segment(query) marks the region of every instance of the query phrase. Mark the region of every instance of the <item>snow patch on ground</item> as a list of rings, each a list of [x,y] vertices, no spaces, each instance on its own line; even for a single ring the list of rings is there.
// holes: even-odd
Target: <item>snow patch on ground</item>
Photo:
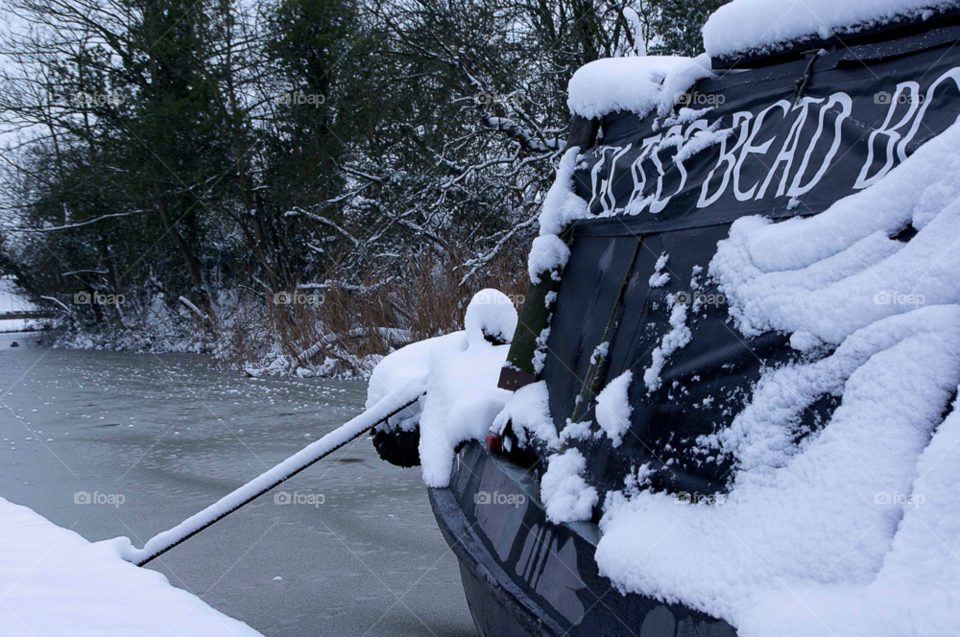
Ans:
[[[91,544],[77,533],[57,526],[31,510],[0,498],[0,588],[4,591],[0,617],[3,635],[31,637],[54,635],[85,637],[156,635],[192,637],[198,635],[241,637],[260,635],[250,627],[215,610],[194,595],[171,586],[162,574],[139,568],[121,559],[121,553],[129,541],[122,538]]]

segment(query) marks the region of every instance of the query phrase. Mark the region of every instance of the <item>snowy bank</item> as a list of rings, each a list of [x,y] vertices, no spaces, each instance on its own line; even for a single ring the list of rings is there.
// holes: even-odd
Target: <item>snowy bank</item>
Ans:
[[[75,532],[56,526],[31,510],[0,498],[0,602],[0,625],[5,636],[43,637],[57,635],[84,637],[155,635],[192,637],[197,635],[238,637],[260,635],[252,628],[215,610],[188,592],[172,587],[163,575],[133,566],[120,557],[123,538],[91,544]]]

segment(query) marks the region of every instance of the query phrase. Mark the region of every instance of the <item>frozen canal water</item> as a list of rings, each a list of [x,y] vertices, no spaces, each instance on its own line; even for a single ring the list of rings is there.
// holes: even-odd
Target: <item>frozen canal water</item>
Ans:
[[[94,541],[126,535],[138,546],[155,533],[167,529],[360,412],[365,394],[365,383],[295,378],[249,379],[211,369],[200,356],[53,350],[28,345],[29,337],[0,334],[0,495]],[[474,635],[454,556],[437,529],[418,470],[402,470],[380,461],[367,438],[362,438],[149,565],[166,575],[172,584],[202,597],[208,604],[268,635]],[[102,500],[122,501],[122,505],[75,503],[78,492]],[[290,494],[291,504],[276,503],[281,491]]]

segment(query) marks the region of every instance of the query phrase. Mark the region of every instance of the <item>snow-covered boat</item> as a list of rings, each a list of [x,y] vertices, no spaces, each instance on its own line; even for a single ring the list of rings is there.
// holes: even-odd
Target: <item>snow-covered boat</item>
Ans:
[[[960,376],[960,249],[960,16],[953,3],[737,0],[713,15],[704,32],[709,55],[697,59],[634,57],[599,60],[579,70],[570,84],[571,134],[530,255],[531,284],[509,347],[486,343],[471,331],[406,353],[410,377],[429,377],[422,412],[414,408],[376,436],[383,455],[411,465],[418,445],[434,513],[460,565],[468,603],[482,635],[869,635],[948,635],[960,627],[960,514],[951,494],[960,479],[955,446],[960,440],[960,420],[953,405]],[[399,382],[387,364],[371,387]],[[482,334],[510,320],[489,312]]]

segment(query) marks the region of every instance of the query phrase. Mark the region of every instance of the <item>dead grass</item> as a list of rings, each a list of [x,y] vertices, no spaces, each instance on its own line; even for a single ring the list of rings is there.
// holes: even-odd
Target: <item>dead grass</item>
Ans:
[[[322,303],[278,305],[271,299],[255,299],[250,295],[221,334],[214,358],[218,364],[240,369],[265,366],[282,355],[287,362],[298,361],[279,371],[292,371],[298,365],[317,370],[325,361],[334,360],[334,372],[368,372],[372,355],[384,355],[401,344],[374,328],[393,328],[407,331],[412,340],[420,340],[462,329],[465,310],[474,293],[486,287],[497,288],[520,303],[528,285],[523,252],[514,250],[506,253],[488,265],[486,274],[474,277],[461,287],[462,272],[453,270],[437,253],[423,251],[418,258],[409,260],[399,272],[393,274],[368,272],[357,289],[299,290],[303,294],[322,294]],[[330,272],[330,280],[339,280],[338,272]],[[303,356],[312,348],[316,350],[310,357]]]

